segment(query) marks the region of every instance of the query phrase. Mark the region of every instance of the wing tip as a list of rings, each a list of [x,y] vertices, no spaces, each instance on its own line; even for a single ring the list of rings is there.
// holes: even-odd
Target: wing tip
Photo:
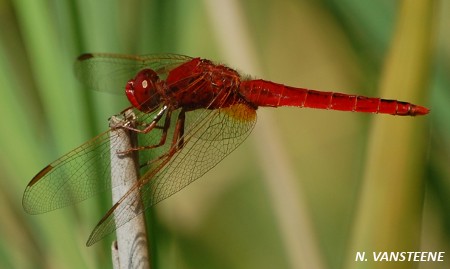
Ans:
[[[95,56],[91,53],[86,53],[82,54],[79,56],[77,58],[78,61],[82,61],[90,59],[94,57]]]
[[[52,165],[48,165],[41,170],[41,171],[36,174],[28,184],[27,187],[31,187],[35,184],[42,178],[50,172],[54,167]]]

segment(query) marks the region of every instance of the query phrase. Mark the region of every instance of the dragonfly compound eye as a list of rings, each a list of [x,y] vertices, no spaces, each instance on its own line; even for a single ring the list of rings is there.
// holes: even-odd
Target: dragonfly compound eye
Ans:
[[[132,79],[127,83],[126,88],[126,93],[127,97],[132,105],[140,110],[144,112],[148,112],[154,110],[160,103],[160,94],[158,90],[159,84],[159,78],[155,71],[148,69],[144,69],[139,72],[134,79]]]

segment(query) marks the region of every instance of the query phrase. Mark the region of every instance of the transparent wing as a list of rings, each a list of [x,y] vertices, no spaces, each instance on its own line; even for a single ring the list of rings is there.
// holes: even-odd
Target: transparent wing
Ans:
[[[201,109],[186,113],[186,129],[183,148],[175,153],[172,157],[166,156],[155,163],[145,173],[137,184],[105,215],[93,231],[87,243],[88,247],[141,213],[146,209],[181,190],[211,169],[241,144],[250,133],[256,122],[256,110],[243,103],[238,103],[229,107],[215,110]],[[147,144],[145,137],[139,136],[139,143]]]
[[[110,163],[110,143],[119,143],[115,136],[110,138],[110,132],[106,131],[63,156],[46,167],[31,180],[26,189],[23,198],[23,206],[26,211],[32,214],[42,213],[66,206],[86,199],[101,191],[111,188],[110,181],[111,170]],[[127,81],[135,76],[140,69],[150,68],[158,72],[162,78],[173,68],[193,58],[185,56],[173,54],[165,54],[141,56],[99,53],[100,54],[82,54],[75,63],[75,71],[78,78],[88,86],[97,90],[110,92],[123,93]],[[158,129],[146,136],[148,143],[158,143],[161,133]],[[146,114],[137,112],[141,122],[152,121],[154,114]]]
[[[168,72],[172,69],[192,59],[191,57],[174,54],[160,54],[139,56],[135,55],[114,54],[102,53],[89,54],[80,55],[75,63],[75,73],[77,78],[84,84],[90,88],[99,91],[123,94],[127,82],[134,77],[141,70],[145,68],[149,68],[155,71],[159,74],[161,79],[165,79]]]
[[[100,192],[111,188],[110,177],[111,177],[110,152],[110,143],[120,143],[124,140],[117,139],[117,136],[110,136],[109,130],[86,142],[80,146],[61,157],[47,166],[34,177],[27,186],[25,190],[22,203],[25,211],[31,214],[37,214],[46,212],[70,205],[84,200]],[[147,136],[148,143],[157,143],[153,141],[159,141],[160,131],[156,130]],[[149,120],[153,119],[155,113],[149,114],[140,113],[141,121]]]

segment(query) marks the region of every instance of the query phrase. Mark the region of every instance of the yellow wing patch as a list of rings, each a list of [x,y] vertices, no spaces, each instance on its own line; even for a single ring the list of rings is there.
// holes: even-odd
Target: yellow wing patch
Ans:
[[[223,108],[220,109],[220,112],[229,115],[230,117],[240,121],[248,122],[250,121],[254,121],[256,117],[256,110],[244,103],[239,103],[229,107]]]

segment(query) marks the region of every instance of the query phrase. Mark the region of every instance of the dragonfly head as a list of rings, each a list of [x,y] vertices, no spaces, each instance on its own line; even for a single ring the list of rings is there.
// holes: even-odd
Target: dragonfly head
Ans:
[[[141,111],[146,112],[151,112],[159,106],[161,97],[158,88],[160,84],[159,82],[159,78],[156,72],[150,69],[143,69],[137,74],[135,78],[128,81],[126,87],[126,94],[128,99],[132,105]]]

